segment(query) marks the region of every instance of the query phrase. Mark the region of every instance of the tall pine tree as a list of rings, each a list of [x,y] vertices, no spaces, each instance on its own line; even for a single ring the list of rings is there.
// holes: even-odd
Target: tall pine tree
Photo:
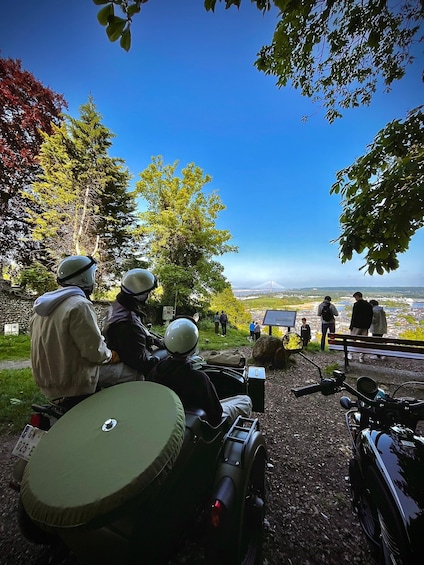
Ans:
[[[66,117],[61,126],[55,126],[53,135],[43,134],[44,142],[41,148],[39,160],[43,171],[39,178],[25,194],[32,203],[30,214],[33,224],[33,239],[42,241],[48,253],[45,260],[52,269],[63,256],[71,254],[92,254],[100,260],[101,281],[106,285],[114,273],[120,272],[122,264],[132,253],[136,203],[134,197],[127,191],[130,179],[130,175],[122,159],[110,157],[108,153],[112,145],[113,134],[103,123],[91,96],[87,103],[81,106],[79,118]]]

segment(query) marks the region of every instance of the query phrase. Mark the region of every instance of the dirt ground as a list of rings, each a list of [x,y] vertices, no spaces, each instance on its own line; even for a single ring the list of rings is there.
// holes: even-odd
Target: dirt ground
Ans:
[[[266,527],[263,554],[263,565],[297,565],[357,563],[370,565],[374,563],[363,534],[351,508],[349,499],[348,462],[350,455],[348,435],[344,424],[344,412],[339,403],[340,394],[328,397],[317,394],[296,399],[290,389],[320,380],[317,368],[298,355],[289,370],[267,370],[265,414],[257,414],[268,448]],[[15,521],[16,494],[7,487],[14,459],[10,454],[17,437],[0,437],[0,560],[3,565],[76,565],[77,560],[62,549],[53,550],[32,545],[21,537]],[[398,383],[418,375],[424,378],[422,362],[386,358],[385,360],[368,360],[362,365],[352,363],[350,378],[356,378],[361,375],[373,375],[388,392]],[[187,543],[170,564],[194,564],[203,562],[201,558]],[[323,368],[330,364],[342,363],[342,353],[307,353],[316,364]]]

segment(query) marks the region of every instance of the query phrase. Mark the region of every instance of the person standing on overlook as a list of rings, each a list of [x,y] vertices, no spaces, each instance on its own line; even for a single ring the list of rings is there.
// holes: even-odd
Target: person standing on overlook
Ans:
[[[219,334],[220,318],[219,311],[217,311],[214,315],[214,326],[215,334]]]
[[[305,346],[306,348],[311,339],[311,330],[310,326],[307,322],[306,318],[302,318],[302,324],[300,328],[300,335],[302,339],[304,348]]]
[[[260,338],[261,334],[261,326],[258,321],[257,323],[256,321],[254,328],[254,341],[256,341]]]
[[[256,322],[254,321],[252,321],[249,326],[249,327],[250,336],[249,337],[252,342],[254,341],[254,331]]]
[[[373,337],[382,337],[387,331],[387,321],[385,312],[382,306],[380,306],[377,300],[373,299],[369,301],[373,308],[373,316],[371,325],[369,329]],[[377,358],[384,359],[384,356],[377,355]]]
[[[222,311],[220,316],[220,320],[222,332],[222,336],[225,337],[227,332],[227,327],[228,319],[227,314],[223,311]]]
[[[320,348],[323,352],[325,348],[326,336],[327,332],[331,333],[335,333],[335,317],[339,315],[336,307],[331,302],[331,297],[327,295],[322,303],[318,307],[317,315],[321,317],[321,326],[322,334]]]
[[[367,336],[373,319],[373,306],[368,301],[364,300],[361,292],[357,291],[353,295],[355,302],[353,305],[350,325],[349,327],[351,335],[360,335]],[[363,353],[359,353],[359,362],[363,364]],[[348,358],[352,360],[352,355],[349,354]]]

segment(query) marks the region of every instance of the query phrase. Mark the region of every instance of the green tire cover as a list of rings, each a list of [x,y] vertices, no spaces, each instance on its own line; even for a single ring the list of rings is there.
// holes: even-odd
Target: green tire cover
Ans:
[[[39,443],[26,467],[21,488],[21,498],[26,511],[32,520],[47,526],[67,528],[85,524],[118,509],[133,497],[137,496],[153,483],[157,485],[166,478],[182,446],[185,429],[185,415],[180,399],[172,390],[159,384],[141,381],[125,383],[105,389],[83,401],[68,412],[57,422]]]

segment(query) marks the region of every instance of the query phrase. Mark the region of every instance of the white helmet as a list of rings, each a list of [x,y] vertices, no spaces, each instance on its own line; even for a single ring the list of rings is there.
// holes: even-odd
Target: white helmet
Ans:
[[[180,318],[171,322],[165,332],[164,341],[165,346],[169,353],[183,356],[188,355],[195,351],[199,337],[198,327],[190,320],[186,318]]]
[[[121,281],[121,288],[123,292],[139,299],[144,297],[140,296],[148,293],[157,287],[157,277],[147,270],[139,268],[135,268],[125,273]]]
[[[57,269],[57,282],[62,286],[74,285],[84,289],[92,291],[95,283],[95,272],[97,268],[96,260],[90,256],[78,256],[70,256],[62,260]]]

